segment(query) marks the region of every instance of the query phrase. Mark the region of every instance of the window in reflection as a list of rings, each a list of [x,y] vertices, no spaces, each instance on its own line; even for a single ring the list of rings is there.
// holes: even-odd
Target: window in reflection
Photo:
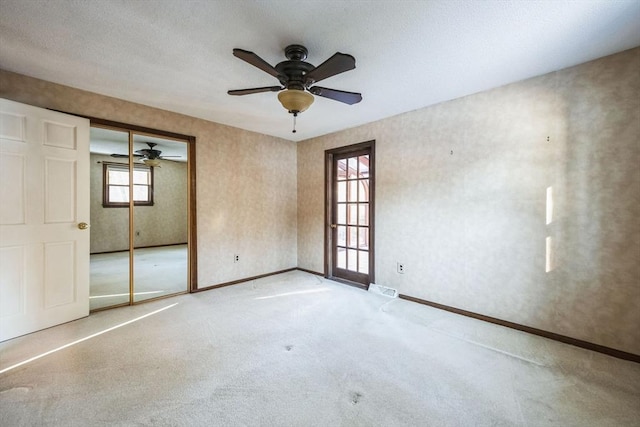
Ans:
[[[122,163],[103,162],[103,178],[104,182],[103,191],[103,207],[129,207],[129,165]],[[135,205],[140,206],[144,205],[153,206],[153,168],[145,165],[134,165],[133,184],[134,184],[133,191]]]

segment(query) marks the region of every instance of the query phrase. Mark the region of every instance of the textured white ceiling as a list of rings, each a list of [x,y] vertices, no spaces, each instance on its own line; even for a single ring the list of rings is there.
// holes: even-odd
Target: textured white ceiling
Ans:
[[[309,0],[239,1],[156,0],[152,1],[42,0],[0,0],[0,67],[15,72],[135,102],[295,141],[330,133],[577,64],[640,45],[640,0],[517,1],[427,0],[313,1]],[[337,51],[355,56],[357,69],[322,81],[322,86],[363,93],[363,102],[352,106],[318,97],[312,107],[298,117],[298,133],[291,134],[292,120],[272,92],[236,97],[226,95],[227,90],[278,84],[274,78],[231,55],[234,47],[252,51],[273,65],[284,59],[283,47],[293,43],[305,45],[309,51],[308,62],[318,65]]]

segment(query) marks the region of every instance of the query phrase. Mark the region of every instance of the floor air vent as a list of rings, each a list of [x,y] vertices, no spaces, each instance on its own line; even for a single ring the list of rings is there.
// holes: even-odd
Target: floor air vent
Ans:
[[[392,288],[387,287],[374,284],[370,284],[369,288],[369,292],[371,292],[389,297],[393,298],[397,298],[398,294],[397,290]]]

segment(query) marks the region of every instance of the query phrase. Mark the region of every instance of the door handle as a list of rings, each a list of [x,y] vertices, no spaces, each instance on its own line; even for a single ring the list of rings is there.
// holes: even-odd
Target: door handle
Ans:
[[[331,224],[330,227],[334,229],[337,228],[337,224]]]
[[[84,222],[81,222],[77,225],[80,230],[84,230],[89,228],[89,224],[88,224]]]

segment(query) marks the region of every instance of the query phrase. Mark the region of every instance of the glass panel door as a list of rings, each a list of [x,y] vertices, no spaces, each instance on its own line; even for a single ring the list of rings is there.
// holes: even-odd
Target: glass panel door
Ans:
[[[372,180],[371,171],[372,147],[360,147],[349,150],[349,147],[328,152],[331,172],[329,197],[330,211],[330,246],[327,252],[330,256],[330,276],[358,283],[368,287],[373,275],[371,270],[373,258],[371,240],[372,242]]]

